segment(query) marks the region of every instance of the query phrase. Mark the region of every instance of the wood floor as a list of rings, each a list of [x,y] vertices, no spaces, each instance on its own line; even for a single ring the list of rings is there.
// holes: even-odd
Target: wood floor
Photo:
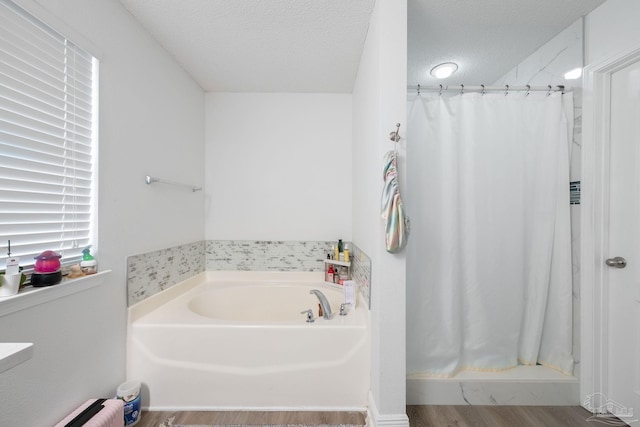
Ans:
[[[140,420],[136,427],[157,427],[171,417],[175,417],[172,424],[191,424],[195,425],[218,424],[222,425],[229,424],[302,424],[317,425],[326,424],[330,425],[345,424],[365,425],[365,417],[363,413],[355,412],[256,412],[249,411],[233,412],[171,412],[160,411],[156,412],[143,412]]]
[[[450,426],[461,427],[562,427],[567,426],[574,427],[603,427],[609,425],[624,426],[627,425],[615,419],[618,423],[610,424],[611,419],[593,419],[589,421],[592,414],[584,408],[576,406],[444,406],[407,406],[407,413],[409,417],[411,427],[446,427]]]
[[[611,424],[611,420],[597,419],[588,420],[592,414],[583,408],[566,406],[554,407],[528,406],[406,406],[411,427],[566,427],[597,427],[609,425],[625,426],[623,423]],[[174,424],[297,424],[317,425],[322,424],[364,424],[364,415],[356,412],[144,412],[136,427],[157,427],[172,416]]]

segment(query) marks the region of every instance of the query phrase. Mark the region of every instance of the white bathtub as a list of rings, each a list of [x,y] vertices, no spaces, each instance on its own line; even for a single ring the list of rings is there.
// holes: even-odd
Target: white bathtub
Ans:
[[[338,316],[340,303],[344,301],[342,290],[322,283],[322,273],[240,272],[206,272],[172,287],[129,308],[127,378],[143,381],[143,407],[152,410],[365,410],[369,386],[369,312],[362,301],[345,316]],[[330,321],[317,317],[319,300],[308,292],[312,289],[319,289],[325,294],[335,315]],[[309,324],[300,312],[312,308],[317,320]]]

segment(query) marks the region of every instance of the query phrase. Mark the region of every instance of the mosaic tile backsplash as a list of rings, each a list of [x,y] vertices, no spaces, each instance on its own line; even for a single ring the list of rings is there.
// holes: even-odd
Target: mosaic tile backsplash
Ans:
[[[236,241],[208,240],[206,244],[206,266],[209,271],[225,270],[240,271],[323,271],[323,261],[331,250],[331,245],[336,242],[320,241]]]
[[[364,251],[360,250],[356,245],[350,244],[351,251],[352,273],[352,278],[356,283],[369,307],[370,309],[370,292],[371,270],[371,260]]]
[[[128,305],[132,305],[195,275],[205,271],[205,258],[204,254],[205,240],[188,244],[127,257],[127,271]]]
[[[176,284],[206,270],[211,271],[323,271],[324,265],[323,261],[335,242],[331,241],[228,241],[208,240],[127,257],[128,304],[132,305]],[[354,244],[348,242],[351,252],[352,276],[368,303],[369,299],[371,259]]]

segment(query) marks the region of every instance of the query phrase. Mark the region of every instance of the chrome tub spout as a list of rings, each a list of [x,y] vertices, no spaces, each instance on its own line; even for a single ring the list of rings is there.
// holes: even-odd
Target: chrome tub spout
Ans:
[[[311,290],[310,289],[310,294],[315,294],[319,300],[320,302],[323,314],[323,318],[328,320],[332,318],[333,316],[331,309],[331,307],[326,297],[320,290],[315,289]]]

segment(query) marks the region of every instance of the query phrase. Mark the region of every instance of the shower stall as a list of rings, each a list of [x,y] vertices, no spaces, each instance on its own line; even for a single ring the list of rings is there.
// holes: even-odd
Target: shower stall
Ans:
[[[481,86],[474,90],[417,90],[409,92],[407,144],[407,202],[412,228],[407,254],[407,404],[440,404],[557,405],[578,403],[578,381],[574,376],[573,337],[572,238],[569,188],[574,116],[573,93],[556,90],[536,90],[530,86],[496,91]]]

